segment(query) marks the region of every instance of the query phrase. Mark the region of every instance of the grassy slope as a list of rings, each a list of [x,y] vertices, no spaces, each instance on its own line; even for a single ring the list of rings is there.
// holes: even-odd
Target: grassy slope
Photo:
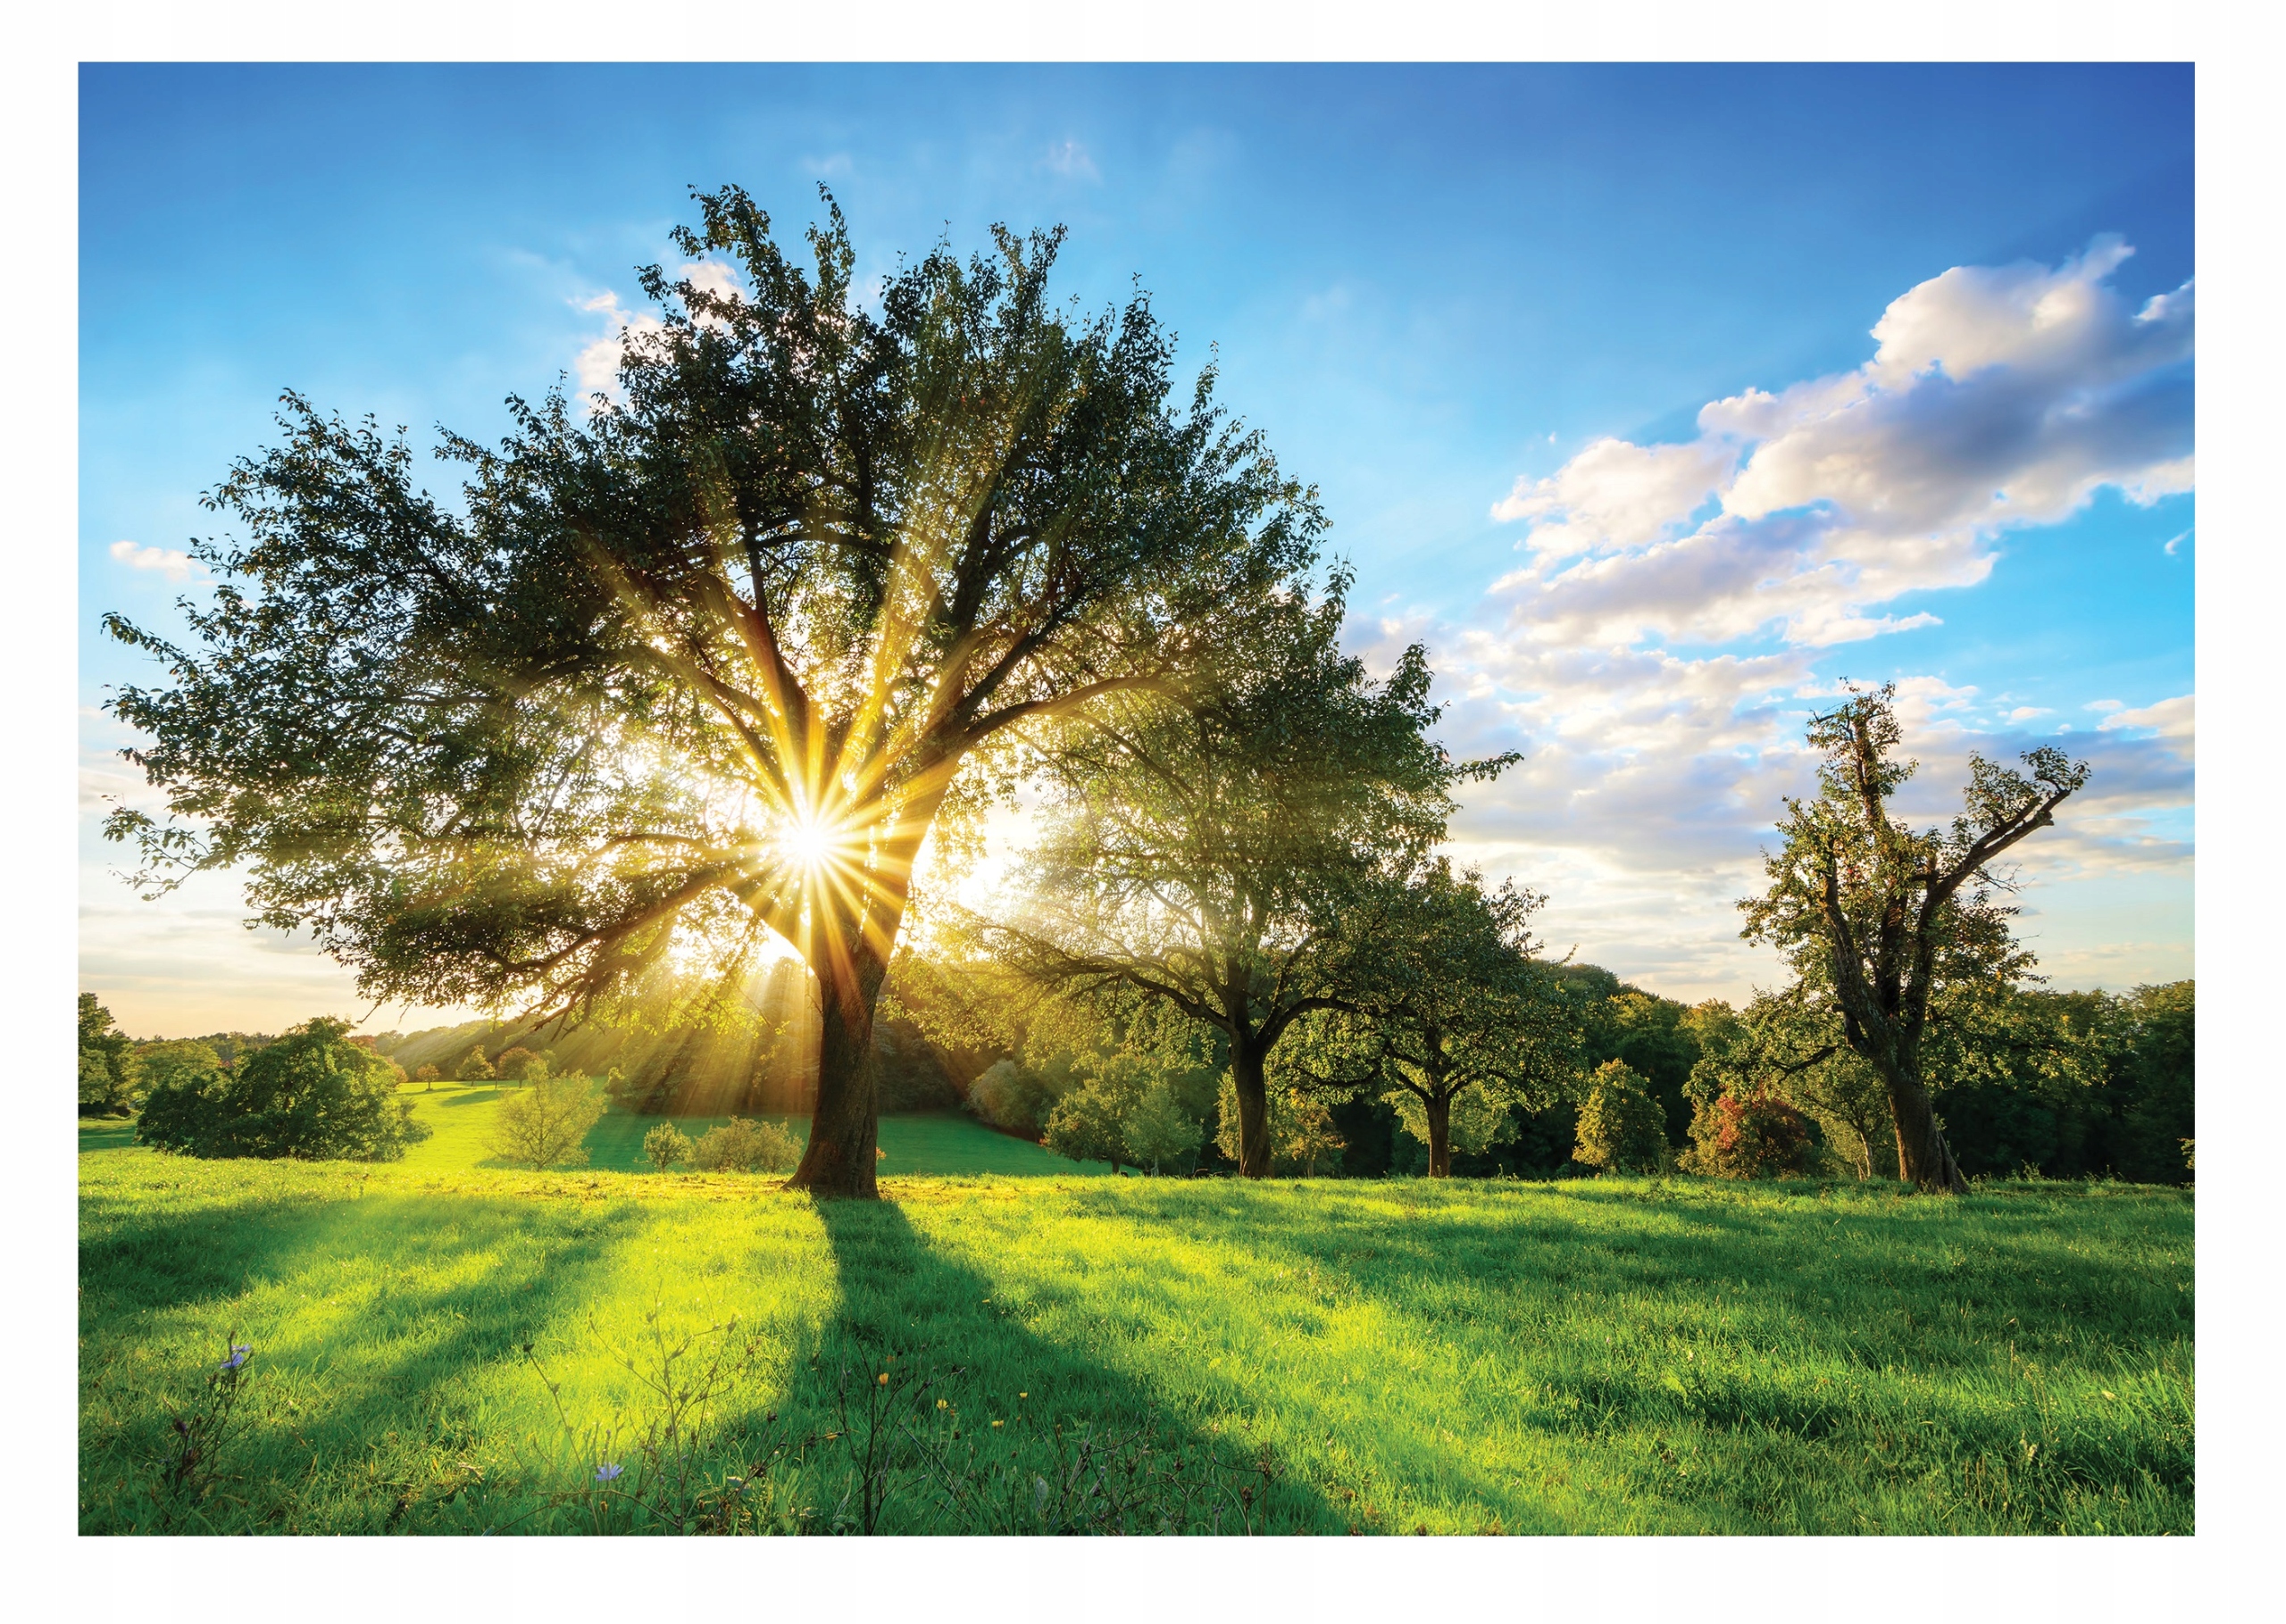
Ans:
[[[988,1128],[964,1115],[884,1117],[880,1136],[881,1173],[1041,1177],[1109,1171],[1102,1163],[1074,1163],[1034,1145]],[[430,1172],[503,1166],[486,1143],[502,1089],[488,1084],[438,1083],[432,1091],[414,1085],[406,1090],[417,1120],[432,1128],[432,1137],[409,1148],[404,1165]],[[588,1137],[588,1167],[597,1170],[649,1171],[640,1144],[645,1134],[661,1120],[671,1120],[695,1140],[727,1117],[659,1119],[613,1110]],[[807,1118],[773,1118],[805,1142]]]
[[[848,1475],[831,1407],[844,1366],[936,1375],[952,1423],[1022,1453],[1021,1482],[1051,1447],[1038,1421],[1165,1420],[1181,1435],[1269,1443],[1286,1469],[1268,1510],[1277,1528],[1531,1531],[2191,1531],[2192,1522],[2192,1199],[2186,1193],[2114,1187],[2007,1187],[1944,1203],[1876,1190],[1602,1182],[1560,1185],[916,1178],[885,1182],[890,1203],[819,1207],[759,1180],[196,1162],[111,1149],[81,1159],[81,1528],[150,1527],[148,1484],[166,1426],[230,1333],[257,1347],[239,1440],[202,1516],[219,1527],[313,1531],[577,1528],[592,1460],[624,1455],[647,1409],[622,1355],[642,1364],[647,1311],[680,1328],[738,1314],[754,1361],[722,1409],[733,1452],[805,1464],[785,1496],[827,1506]],[[517,1349],[529,1341],[559,1387],[564,1420]],[[884,1526],[918,1526],[919,1506],[893,1501]]]

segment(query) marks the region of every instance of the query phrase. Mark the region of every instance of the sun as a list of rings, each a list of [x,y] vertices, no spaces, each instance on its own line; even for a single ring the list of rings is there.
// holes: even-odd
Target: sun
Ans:
[[[799,820],[789,826],[785,837],[785,846],[791,858],[806,871],[815,873],[831,861],[836,842],[835,830],[822,821]]]

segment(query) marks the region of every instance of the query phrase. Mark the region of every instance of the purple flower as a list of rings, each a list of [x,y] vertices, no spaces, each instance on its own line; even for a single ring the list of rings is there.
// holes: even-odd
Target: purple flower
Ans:
[[[623,1468],[619,1463],[605,1463],[598,1466],[595,1474],[596,1480],[600,1483],[608,1483],[622,1475]]]
[[[236,1370],[243,1365],[250,1355],[252,1350],[250,1345],[240,1345],[233,1343],[229,1345],[229,1355],[218,1368],[223,1370]]]

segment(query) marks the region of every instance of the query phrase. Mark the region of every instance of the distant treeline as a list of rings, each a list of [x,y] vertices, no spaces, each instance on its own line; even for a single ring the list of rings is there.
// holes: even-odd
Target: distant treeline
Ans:
[[[1968,1176],[2115,1177],[2133,1181],[2183,1184],[2194,1127],[2195,984],[2188,979],[2119,995],[2015,989],[1994,998],[1958,1069],[1931,1075],[1944,1130]],[[1595,1171],[1579,1161],[1581,1111],[1598,1068],[1619,1061],[1641,1080],[1663,1119],[1672,1165],[1681,1165],[1721,1095],[1746,1081],[1787,1102],[1806,1118],[1816,1138],[1812,1164],[1863,1177],[1898,1177],[1894,1129],[1878,1079],[1848,1054],[1787,1076],[1742,1063],[1766,1000],[1741,1011],[1716,999],[1692,1005],[1648,992],[1593,965],[1548,965],[1570,994],[1577,1081],[1547,1109],[1514,1107],[1456,1137],[1451,1172],[1459,1177],[1569,1177]],[[1059,1103],[1081,1097],[1119,1054],[1136,1058],[1198,1124],[1177,1170],[1235,1171],[1236,1162],[1215,1083],[1229,1059],[1220,1033],[1189,1026],[1172,1045],[1148,1021],[1139,1027],[1088,1007],[1060,1004],[1002,1047],[945,1050],[946,1069],[967,1094],[969,1108],[1002,1128],[1060,1147]],[[1423,1173],[1430,1150],[1402,1097],[1370,1087],[1324,1102],[1316,1127],[1297,1117],[1279,1169],[1355,1178]],[[902,995],[915,1006],[925,1003],[925,984],[907,979]]]
[[[2194,1125],[2195,984],[2188,979],[2128,993],[2014,991],[1978,1045],[1975,1074],[1934,1079],[1946,1135],[1970,1176],[2115,1177],[2134,1181],[2182,1183]],[[629,1110],[654,1115],[805,1114],[814,1103],[817,1031],[813,984],[806,970],[788,960],[772,972],[752,1021],[659,1030],[611,1024],[481,1020],[375,1037],[370,1045],[417,1081],[425,1067],[455,1079],[480,1054],[488,1073],[512,1049],[541,1054],[552,1070],[613,1079],[613,1094]],[[1134,1046],[1121,1023],[1066,1008],[1063,1023],[1031,1048],[939,1048],[907,1016],[885,1011],[874,1036],[881,1110],[906,1113],[965,1107],[991,1124],[1029,1138],[1040,1137],[1058,1100],[1100,1055]],[[1623,1061],[1659,1105],[1671,1147],[1684,1152],[1740,1021],[1719,1000],[1690,1005],[1646,991],[1594,965],[1549,966],[1574,995],[1581,1070]],[[1429,1152],[1389,1097],[1369,1090],[1327,1103],[1322,1175],[1372,1177],[1423,1172]],[[1580,1100],[1570,1097],[1540,1111],[1518,1110],[1492,1143],[1456,1146],[1454,1174],[1544,1178],[1590,1171],[1575,1161]],[[1811,1072],[1778,1085],[1817,1126],[1836,1162],[1887,1177],[1895,1160],[1877,1090]],[[120,1037],[91,999],[82,999],[82,1110],[126,1110],[138,1052],[157,1046]],[[1216,1133],[1215,1080],[1227,1062],[1216,1035],[1201,1031],[1175,1072],[1194,1074],[1173,1091],[1199,1126],[1186,1166],[1227,1172],[1236,1164]],[[231,1031],[198,1037],[226,1066],[276,1040],[271,1035]]]

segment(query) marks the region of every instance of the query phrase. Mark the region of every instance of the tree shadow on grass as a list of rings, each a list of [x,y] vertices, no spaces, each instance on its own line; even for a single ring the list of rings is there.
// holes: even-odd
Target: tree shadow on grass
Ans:
[[[1085,1350],[1032,1332],[991,1278],[930,1247],[895,1201],[818,1203],[839,1285],[839,1304],[779,1406],[779,1434],[828,1467],[822,1482],[843,1484],[838,1504],[852,1503],[848,1485],[864,1486],[868,1445],[891,1464],[880,1476],[888,1494],[873,1531],[914,1533],[1103,1531],[1342,1532],[1349,1521],[1314,1488],[1291,1478],[1236,1420],[1178,1407]]]
[[[154,1504],[145,1488],[167,1445],[169,1418],[196,1405],[206,1369],[226,1337],[246,1340],[256,1359],[229,1461],[231,1479],[212,1512],[237,1530],[384,1531],[424,1476],[423,1461],[479,1443],[466,1384],[471,1372],[518,1361],[521,1346],[582,1300],[643,1216],[634,1208],[550,1212],[525,1199],[456,1199],[448,1209],[417,1195],[320,1196],[145,1219],[82,1253],[81,1432],[83,1533],[204,1529]],[[330,1284],[354,1298],[338,1305],[313,1296]],[[346,1279],[329,1265],[357,1264]]]
[[[2130,1304],[2104,1334],[2130,1356],[2182,1335],[2173,1304],[2130,1262],[2089,1257],[2084,1236],[2011,1235],[2006,1261],[1962,1259],[1960,1240],[1991,1214],[1969,1212],[1954,1237],[1923,1230],[1923,1209],[1898,1217],[1868,1206],[1828,1215],[1677,1199],[1649,1202],[1651,1221],[1628,1233],[1623,1192],[1495,1215],[1469,1212],[1481,1191],[1414,1200],[1402,1216],[1372,1201],[1306,1222],[1296,1195],[1248,1190],[1232,1199],[1254,1209],[1248,1245],[1276,1279],[1294,1279],[1292,1314],[1331,1322],[1342,1301],[1372,1304],[1390,1341],[1490,1360],[1491,1402],[1456,1381],[1451,1415],[1404,1415],[1405,1404],[1384,1404],[1379,1439],[1406,1454],[1405,1434],[1453,1483],[1498,1503],[1516,1484],[1440,1457],[1424,1427],[1540,1432],[1629,1487],[1629,1509],[1775,1531],[1800,1520],[1786,1479],[1812,1462],[1799,1450],[1825,1450],[1822,1472],[1855,1474],[1863,1445],[1906,1440],[1900,1456],[1917,1471],[1973,1457],[1990,1466],[2023,1453],[2024,1411],[1990,1391],[2014,1370],[1997,1352],[1996,1335],[2086,1334],[2085,1301]],[[2091,1481],[2130,1487],[2145,1480],[2188,1494],[2188,1437],[2167,1427],[2120,1428],[2112,1437],[2040,1445]],[[1769,1454],[1768,1483],[1748,1491],[1746,1473],[1678,1478],[1670,1443],[1695,1434],[1725,1461]]]

